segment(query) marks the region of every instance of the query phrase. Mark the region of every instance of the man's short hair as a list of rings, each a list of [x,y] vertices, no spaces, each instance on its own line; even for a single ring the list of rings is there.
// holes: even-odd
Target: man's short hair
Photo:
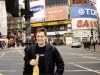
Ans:
[[[47,36],[47,29],[43,27],[41,28],[37,28],[36,34],[39,32],[44,32],[45,36]]]

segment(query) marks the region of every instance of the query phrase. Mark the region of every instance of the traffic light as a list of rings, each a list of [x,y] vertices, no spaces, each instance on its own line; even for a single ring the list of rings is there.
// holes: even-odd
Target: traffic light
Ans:
[[[5,0],[6,6],[6,11],[12,15],[14,17],[19,17],[19,0]]]

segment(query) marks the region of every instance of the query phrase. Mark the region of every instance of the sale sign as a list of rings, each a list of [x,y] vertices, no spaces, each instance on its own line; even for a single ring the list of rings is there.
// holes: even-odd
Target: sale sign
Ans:
[[[91,29],[92,28],[97,29],[97,20],[96,19],[88,18],[75,18],[77,19],[72,19],[72,29]]]

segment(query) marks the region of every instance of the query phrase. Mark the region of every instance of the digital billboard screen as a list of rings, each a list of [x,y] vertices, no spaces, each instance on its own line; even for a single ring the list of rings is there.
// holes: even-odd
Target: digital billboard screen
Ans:
[[[97,19],[97,9],[95,7],[89,6],[72,6],[71,9],[71,14],[72,18],[93,18]]]

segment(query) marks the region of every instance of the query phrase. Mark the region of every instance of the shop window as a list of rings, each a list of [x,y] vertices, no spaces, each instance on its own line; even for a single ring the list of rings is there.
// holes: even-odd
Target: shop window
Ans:
[[[64,26],[60,26],[60,30],[64,30]]]
[[[87,39],[89,38],[87,37],[82,37],[82,41],[89,41]]]

